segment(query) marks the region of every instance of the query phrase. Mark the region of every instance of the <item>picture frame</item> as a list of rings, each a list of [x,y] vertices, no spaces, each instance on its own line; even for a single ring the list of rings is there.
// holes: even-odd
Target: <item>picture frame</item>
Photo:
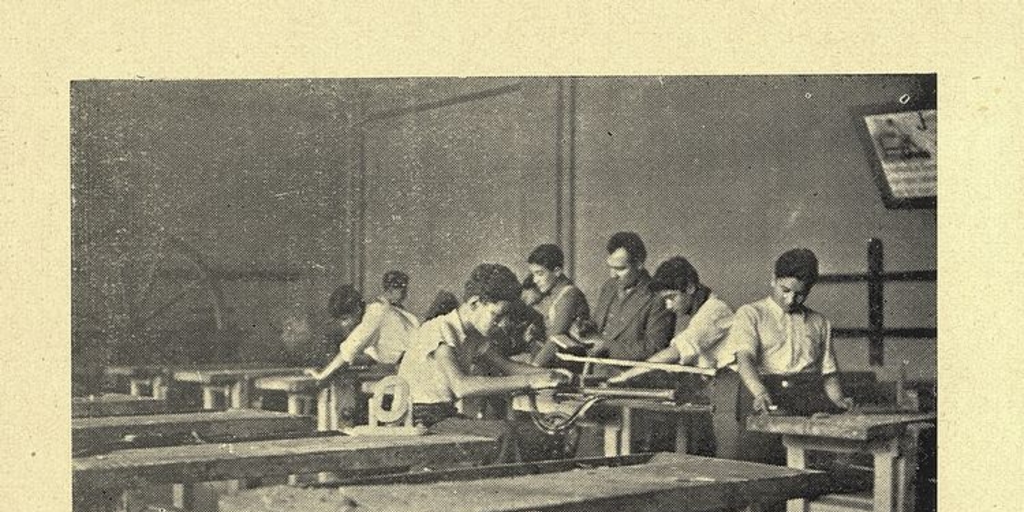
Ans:
[[[865,148],[872,170],[874,180],[880,191],[885,207],[890,209],[913,208],[937,208],[937,111],[934,99],[911,101],[906,96],[895,102],[853,108],[853,117],[857,131]]]

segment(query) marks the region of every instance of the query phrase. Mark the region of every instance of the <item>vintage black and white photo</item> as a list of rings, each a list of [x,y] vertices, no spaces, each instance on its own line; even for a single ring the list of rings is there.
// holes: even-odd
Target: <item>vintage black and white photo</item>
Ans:
[[[83,79],[70,81],[72,479],[75,511],[603,510],[928,511],[936,510],[937,328],[937,75],[874,74],[182,79]]]

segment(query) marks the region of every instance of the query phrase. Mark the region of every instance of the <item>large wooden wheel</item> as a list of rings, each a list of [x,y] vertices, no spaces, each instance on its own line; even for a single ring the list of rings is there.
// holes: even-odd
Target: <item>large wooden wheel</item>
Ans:
[[[180,237],[158,230],[157,235],[144,239],[120,239],[79,249],[79,262],[85,269],[77,285],[87,289],[86,298],[78,297],[79,304],[86,304],[85,323],[100,334],[109,352],[105,358],[107,362],[130,363],[204,362],[214,360],[222,354],[227,311],[221,280],[196,247]]]

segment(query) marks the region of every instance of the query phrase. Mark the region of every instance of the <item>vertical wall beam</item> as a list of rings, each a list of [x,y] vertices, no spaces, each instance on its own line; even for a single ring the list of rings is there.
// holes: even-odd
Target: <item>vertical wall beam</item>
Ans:
[[[555,141],[555,235],[555,244],[563,246],[563,169],[564,161],[563,157],[564,139],[564,78],[557,78],[555,113],[556,126]]]
[[[880,239],[871,238],[868,245],[868,276],[869,338],[869,361],[871,365],[880,366],[884,364],[884,280],[883,245]]]
[[[566,209],[567,223],[566,246],[565,250],[566,262],[566,270],[569,276],[574,276],[575,270],[576,251],[575,244],[576,239],[575,212],[576,166],[576,124],[577,78],[569,78],[569,111],[568,115],[569,129],[569,157],[566,188],[568,193]]]

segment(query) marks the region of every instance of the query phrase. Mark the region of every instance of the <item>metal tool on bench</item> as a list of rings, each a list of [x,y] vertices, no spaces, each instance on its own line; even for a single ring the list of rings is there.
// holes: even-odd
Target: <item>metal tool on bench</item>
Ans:
[[[538,411],[536,405],[536,395],[530,395],[530,399],[533,403],[531,419],[537,428],[549,434],[560,434],[571,428],[586,415],[589,410],[601,402],[618,401],[646,401],[674,406],[685,406],[691,411],[703,410],[710,413],[714,410],[710,402],[710,388],[713,384],[714,370],[682,365],[579,356],[560,353],[556,356],[563,361],[584,363],[584,370],[578,377],[578,383],[554,389],[554,399],[562,404],[570,403],[575,405],[568,412],[560,411],[545,414]],[[695,390],[693,386],[684,384],[681,379],[677,379],[676,386],[671,389],[627,387],[613,387],[606,384],[594,385],[588,370],[595,364],[625,367],[638,367],[662,371],[677,375],[687,374],[700,376],[705,389]]]

